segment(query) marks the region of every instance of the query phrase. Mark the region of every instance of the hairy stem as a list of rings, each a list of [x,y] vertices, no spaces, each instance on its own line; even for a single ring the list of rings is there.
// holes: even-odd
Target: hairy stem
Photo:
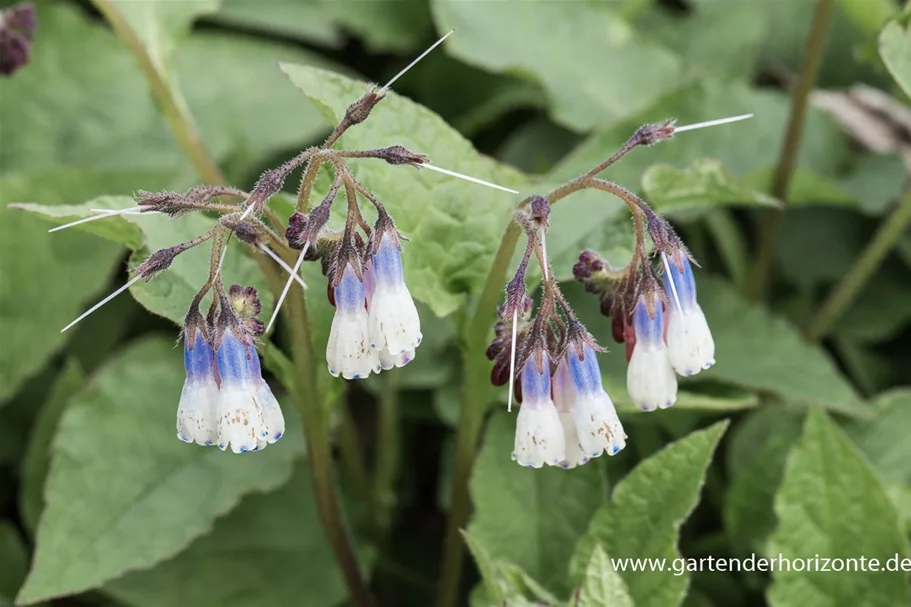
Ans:
[[[878,230],[854,264],[838,283],[806,328],[805,335],[810,341],[817,341],[825,337],[835,323],[848,308],[858,293],[879,267],[884,259],[911,224],[911,192],[909,192]]]
[[[832,0],[817,0],[810,31],[807,40],[804,59],[797,87],[793,93],[789,118],[779,160],[775,170],[771,194],[786,204],[789,186],[796,164],[809,97],[816,79],[823,52],[828,25]],[[771,274],[775,248],[779,234],[783,210],[779,209],[767,209],[764,214],[759,232],[759,246],[756,263],[753,269],[749,285],[749,296],[754,300],[762,299],[766,292]]]
[[[112,0],[91,0],[97,9],[102,13],[129,49],[136,57],[162,112],[163,116],[192,164],[204,181],[210,184],[224,184],[225,180],[213,159],[207,151],[196,129],[189,111],[179,93],[171,87],[144,47],[135,31],[123,16]]]
[[[352,605],[359,607],[371,607],[374,603],[364,580],[361,576],[349,531],[343,517],[334,473],[327,417],[321,392],[318,384],[307,307],[303,292],[299,291],[288,298],[284,311],[291,330],[293,363],[296,369],[296,380],[294,384],[295,404],[302,418],[312,482],[322,526],[340,568],[347,587]]]

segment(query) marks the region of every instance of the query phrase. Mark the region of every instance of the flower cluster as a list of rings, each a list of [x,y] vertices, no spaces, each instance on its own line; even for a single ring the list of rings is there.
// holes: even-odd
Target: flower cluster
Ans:
[[[222,291],[217,294],[210,321],[202,317],[196,299],[187,315],[183,330],[186,377],[177,412],[177,434],[181,441],[207,446],[216,445],[222,450],[230,449],[235,453],[258,451],[279,440],[286,429],[281,409],[269,386],[263,379],[255,342],[262,327],[256,316],[261,308],[254,289],[233,285],[228,296]]]
[[[510,384],[510,407],[515,382],[515,396],[522,402],[517,421],[513,459],[523,466],[540,467],[545,464],[571,468],[603,453],[615,454],[624,448],[626,437],[612,402],[604,389],[596,356],[601,349],[567,304],[550,270],[544,242],[549,222],[550,205],[577,191],[595,188],[624,200],[633,215],[636,243],[633,259],[625,266],[617,269],[591,251],[583,251],[573,269],[575,278],[601,297],[601,311],[612,319],[613,337],[625,345],[628,362],[627,386],[632,402],[645,412],[671,407],[677,399],[677,375],[690,376],[714,365],[714,342],[705,317],[697,301],[693,266],[696,262],[672,226],[639,197],[618,184],[598,178],[599,174],[637,147],[653,145],[683,131],[733,122],[751,117],[746,115],[678,127],[671,121],[641,126],[617,152],[588,172],[554,190],[546,196],[532,195],[523,201],[513,219],[527,236],[527,248],[515,276],[506,286],[506,298],[487,357],[495,363],[490,378],[494,385]],[[532,253],[539,259],[544,280],[540,305],[532,318],[533,302],[526,296],[525,275]]]
[[[697,301],[692,256],[668,223],[640,201],[647,220],[647,231],[660,261],[657,268],[653,267],[648,257],[640,256],[623,272],[617,271],[591,251],[584,251],[573,269],[574,275],[588,290],[601,294],[601,311],[612,318],[614,339],[625,344],[628,361],[627,388],[633,403],[645,412],[670,407],[675,403],[677,395],[677,375],[691,376],[714,365],[714,342],[704,314]]]
[[[500,309],[500,322],[495,326],[496,337],[486,354],[495,364],[490,378],[495,385],[503,385],[517,373],[515,396],[521,403],[517,421],[513,459],[521,465],[539,468],[545,465],[574,468],[605,452],[612,456],[624,448],[626,436],[611,400],[603,387],[596,353],[602,350],[579,320],[563,296],[549,268],[543,246],[549,208],[546,199],[536,196],[531,205],[531,213],[517,212],[516,219],[525,229],[528,241],[524,258],[515,276],[508,285],[506,302]],[[525,277],[529,259],[534,251],[540,263],[545,277],[541,301],[536,314],[532,317],[533,302],[526,296]]]

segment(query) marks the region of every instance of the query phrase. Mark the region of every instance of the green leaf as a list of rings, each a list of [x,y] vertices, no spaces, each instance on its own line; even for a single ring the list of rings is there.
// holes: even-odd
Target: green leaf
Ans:
[[[716,348],[716,365],[698,377],[728,382],[746,389],[763,390],[794,402],[817,404],[837,412],[858,417],[870,416],[869,408],[861,402],[855,391],[840,373],[831,359],[821,348],[805,343],[795,327],[758,306],[747,302],[726,283],[707,276],[699,276],[697,280],[700,303],[711,328]]]
[[[335,26],[331,8],[334,3],[315,1],[287,0],[273,0],[263,3],[253,3],[248,0],[221,0],[221,6],[215,18],[218,22],[240,27],[260,30],[264,33],[295,37],[318,44],[335,48],[342,45],[343,37]]]
[[[22,467],[22,486],[19,500],[21,515],[27,529],[33,536],[38,524],[39,518],[44,508],[44,489],[51,458],[51,444],[61,417],[71,398],[84,388],[86,377],[84,372],[76,362],[69,361],[55,379],[50,394],[43,405],[32,429]]]
[[[904,273],[891,271],[887,268],[883,268],[872,277],[836,324],[835,329],[836,334],[859,343],[876,343],[890,340],[901,333],[902,329],[911,323],[911,308],[908,304],[911,299],[911,288],[904,277]]]
[[[879,37],[879,50],[881,58],[894,79],[907,96],[911,97],[911,36],[908,31],[908,21],[901,19],[896,19],[889,22],[882,31]]]
[[[900,558],[909,556],[908,544],[900,528],[898,514],[879,481],[861,454],[821,410],[814,408],[810,413],[801,439],[788,460],[784,480],[774,502],[780,524],[770,541],[770,554],[778,553],[787,558],[812,558],[816,555],[833,559],[878,559],[883,570],[875,574],[837,574],[813,571],[776,571],[767,596],[772,607],[852,606],[860,604],[872,606],[907,605],[911,600],[907,575],[901,571],[885,572],[886,561],[898,554]]]
[[[477,293],[485,279],[503,231],[518,201],[515,196],[425,170],[417,171],[409,167],[391,167],[378,160],[356,161],[353,169],[356,177],[382,201],[396,220],[398,227],[412,240],[405,245],[403,258],[407,282],[414,297],[426,303],[437,316],[445,316],[457,310],[464,302],[465,292]],[[481,156],[466,140],[430,111],[391,92],[371,113],[369,128],[353,128],[342,137],[343,147],[361,149],[376,148],[399,144],[414,152],[429,155],[433,164],[505,186],[517,187],[524,182],[520,174]],[[340,75],[306,66],[281,64],[282,71],[320,107],[330,124],[336,124],[343,116],[346,108],[364,93],[364,85]]]
[[[838,5],[865,35],[875,36],[881,29],[897,12],[896,3],[889,0],[837,0]]]
[[[435,20],[441,30],[455,29],[457,34],[447,41],[447,52],[468,63],[496,73],[515,73],[536,80],[548,91],[555,120],[577,132],[636,114],[681,83],[681,65],[678,57],[666,49],[643,38],[606,3],[579,2],[570,4],[510,1],[475,3],[434,0],[432,4]]]
[[[642,176],[642,190],[652,205],[666,213],[687,209],[704,210],[710,207],[722,205],[752,205],[780,207],[781,203],[770,196],[743,186],[725,170],[721,162],[713,159],[698,159],[689,167],[683,170],[679,170],[672,166],[663,164],[652,165]]]
[[[9,203],[19,200],[29,200],[52,205],[86,199],[106,191],[128,193],[140,182],[163,186],[169,181],[166,175],[153,173],[113,173],[71,169],[35,173],[7,174],[0,178],[0,329],[4,347],[0,349],[0,403],[18,390],[24,380],[38,371],[66,339],[58,331],[77,315],[80,309],[103,288],[122,251],[119,247],[75,231],[47,234],[47,223],[20,211],[8,208]],[[3,102],[0,111],[8,105]]]
[[[274,489],[287,481],[292,473],[292,461],[304,451],[293,409],[286,406],[284,413],[290,424],[285,439],[260,453],[241,456],[179,442],[173,432],[174,417],[184,377],[180,352],[170,340],[152,339],[138,340],[92,379],[89,386],[64,410],[52,448],[52,461],[45,492],[46,509],[38,526],[35,561],[17,601],[24,605],[97,587],[129,571],[148,568],[182,551],[192,540],[210,531],[213,521],[233,509],[243,494]]]
[[[510,587],[506,578],[502,575],[499,564],[494,562],[486,548],[468,532],[462,530],[462,535],[473,557],[478,568],[486,595],[491,604],[501,604],[510,595],[518,593],[518,589]]]
[[[905,438],[911,433],[911,389],[897,389],[878,396],[871,404],[876,414],[871,420],[854,422],[845,428],[848,435],[864,453],[883,482],[887,484],[911,484],[911,446]]]
[[[798,407],[769,404],[752,413],[744,422],[738,425],[731,438],[728,472],[731,478],[724,501],[723,512],[725,527],[735,546],[745,552],[753,551],[767,554],[765,543],[777,524],[773,506],[775,495],[783,477],[788,454],[799,438],[806,410]]]
[[[629,594],[626,584],[621,576],[613,567],[611,561],[600,543],[596,543],[585,571],[585,576],[577,603],[578,607],[634,607],[633,601]]]
[[[212,229],[213,221],[199,214],[192,214],[172,220],[164,215],[122,215],[86,223],[70,229],[88,231],[126,246],[133,250],[130,260],[130,267],[136,267],[152,252],[184,242]],[[181,326],[192,299],[209,277],[209,243],[183,254],[175,260],[169,269],[149,282],[139,281],[130,288],[131,295],[150,312],[166,317]],[[222,268],[221,275],[227,285],[234,283],[256,287],[263,304],[262,318],[267,318],[271,312],[273,297],[255,262],[241,251],[241,243],[232,238]],[[133,200],[125,197],[102,197],[80,205],[64,205],[50,206],[31,204],[15,205],[59,224],[94,215],[89,209],[118,209],[133,206]]]
[[[15,595],[26,573],[28,558],[26,551],[18,532],[9,521],[0,519],[0,607],[12,607]]]
[[[643,461],[615,487],[610,503],[601,506],[593,518],[585,535],[580,539],[570,562],[571,580],[576,584],[584,578],[586,568],[598,543],[614,558],[664,558],[669,561],[680,556],[676,545],[681,526],[697,504],[706,471],[718,442],[727,426],[727,422],[720,422],[705,430],[697,431],[669,445],[655,455]],[[671,607],[682,603],[688,584],[688,576],[669,575],[665,571],[618,571],[628,587],[629,595],[637,607]]]
[[[104,592],[129,605],[137,607],[171,607],[175,605],[191,605],[195,607],[221,607],[228,604],[238,607],[260,607],[266,605],[302,605],[317,607],[331,607],[342,602],[347,595],[335,560],[320,528],[311,482],[305,464],[299,461],[289,482],[282,489],[263,495],[250,495],[230,514],[216,521],[211,533],[198,539],[176,557],[149,570],[132,573],[105,585]]]
[[[565,564],[572,553],[576,542],[584,532],[592,515],[605,497],[604,482],[597,465],[589,465],[570,470],[551,468],[536,470],[521,468],[509,457],[513,450],[515,416],[498,414],[491,419],[470,485],[476,512],[469,525],[469,533],[488,550],[493,559],[514,563],[551,591],[564,593],[568,590]]]
[[[686,13],[676,11],[659,19],[646,20],[641,29],[651,32],[652,37],[681,55],[683,68],[689,73],[696,75],[708,74],[732,78],[747,79],[753,75],[764,38],[767,34],[769,25],[765,7],[758,3],[746,3],[727,0],[700,0],[692,4]],[[662,7],[653,12],[671,13]]]

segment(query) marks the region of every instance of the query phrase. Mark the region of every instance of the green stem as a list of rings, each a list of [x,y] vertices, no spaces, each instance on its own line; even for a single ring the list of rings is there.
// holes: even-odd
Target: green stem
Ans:
[[[398,476],[399,458],[399,436],[400,432],[399,421],[397,384],[398,373],[392,373],[381,376],[382,390],[380,397],[377,444],[373,489],[373,502],[375,525],[381,545],[388,533],[395,504],[395,484]]]
[[[860,290],[879,267],[886,256],[911,224],[911,192],[909,192],[881,226],[853,265],[836,286],[820,309],[806,328],[805,335],[810,341],[817,341],[825,337],[835,323],[849,306]]]
[[[797,87],[793,93],[789,119],[779,160],[775,170],[771,194],[786,204],[789,186],[796,164],[809,97],[816,79],[823,52],[832,0],[817,0],[810,31],[807,40],[804,59]],[[764,213],[759,235],[759,248],[749,287],[749,295],[754,301],[763,298],[767,289],[776,245],[780,229],[783,210],[777,209],[769,209]]]
[[[333,466],[326,412],[317,379],[308,312],[303,292],[289,296],[284,311],[291,330],[293,362],[296,368],[295,401],[303,422],[312,482],[323,529],[333,550],[349,592],[351,603],[357,607],[371,607],[374,603],[365,582],[361,576],[348,529],[343,518]]]
[[[487,361],[483,355],[485,344],[491,330],[491,320],[497,305],[502,296],[502,286],[506,281],[506,275],[522,229],[515,223],[511,221],[503,236],[474,313],[464,330],[465,341],[462,345],[463,367],[462,393],[457,431],[452,483],[452,496],[446,531],[441,575],[436,600],[436,607],[454,607],[457,597],[463,557],[462,538],[460,532],[467,523],[471,508],[468,486],[473,469],[480,431],[490,392]]]
[[[117,8],[112,0],[92,0],[97,9],[102,13],[129,49],[135,55],[157,101],[164,117],[180,145],[203,180],[210,184],[226,184],[225,180],[216,164],[207,151],[196,129],[186,104],[176,91],[168,83],[165,76],[154,63],[135,31]]]

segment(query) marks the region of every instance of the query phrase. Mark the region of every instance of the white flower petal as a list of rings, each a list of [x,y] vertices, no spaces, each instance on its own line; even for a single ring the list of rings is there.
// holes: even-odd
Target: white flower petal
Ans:
[[[187,380],[183,387],[178,408],[176,428],[178,437],[185,442],[207,446],[215,444],[217,438],[216,415],[216,405],[218,397],[218,388],[213,378],[209,377],[204,380]]]
[[[377,286],[370,303],[370,346],[377,350],[386,350],[395,356],[414,349],[420,344],[422,339],[419,316],[411,295],[404,283],[393,286]]]
[[[253,386],[248,382],[235,384],[223,382],[219,391],[219,397],[217,407],[217,444],[223,451],[229,448],[235,453],[243,453],[256,450],[258,441],[266,440],[268,436],[268,430],[264,422],[262,406],[256,400]]]
[[[255,395],[258,402],[262,408],[262,414],[264,425],[267,431],[266,442],[272,444],[278,441],[285,434],[285,422],[282,411],[278,402],[267,383],[263,379],[257,382]]]
[[[527,402],[522,404],[517,417],[515,441],[512,457],[520,465],[539,468],[546,464],[556,466],[566,459],[564,431],[558,413],[552,402],[548,400],[544,402],[531,403]]]
[[[330,332],[330,338],[327,348],[327,362],[330,373],[334,376],[342,375],[345,379],[355,379],[366,378],[373,372],[379,372],[380,368],[379,353],[370,347],[368,333],[368,318],[366,310],[361,309],[352,313],[336,312]]]
[[[711,367],[714,363],[715,348],[712,336],[703,312],[697,303],[684,308],[682,314],[680,310],[674,309],[669,313],[667,336],[667,342],[670,362],[679,375],[688,376],[693,375],[704,369]]]
[[[637,342],[633,349],[627,372],[627,388],[635,405],[645,411],[652,411],[658,408],[667,408],[673,405],[676,400],[677,392],[677,381],[668,356],[667,347],[648,348]]]
[[[415,353],[415,348],[398,355],[392,355],[389,351],[384,349],[379,352],[379,358],[380,364],[383,370],[388,370],[393,368],[402,367],[406,365],[414,359]]]
[[[565,469],[571,469],[588,462],[590,458],[585,453],[581,447],[573,413],[569,411],[558,411],[558,415],[563,429],[564,435],[565,459],[558,464]]]
[[[626,436],[611,400],[603,390],[600,394],[582,396],[576,402],[574,413],[575,424],[581,448],[588,457],[598,457],[605,451],[610,455],[614,455],[624,448],[626,443]]]

